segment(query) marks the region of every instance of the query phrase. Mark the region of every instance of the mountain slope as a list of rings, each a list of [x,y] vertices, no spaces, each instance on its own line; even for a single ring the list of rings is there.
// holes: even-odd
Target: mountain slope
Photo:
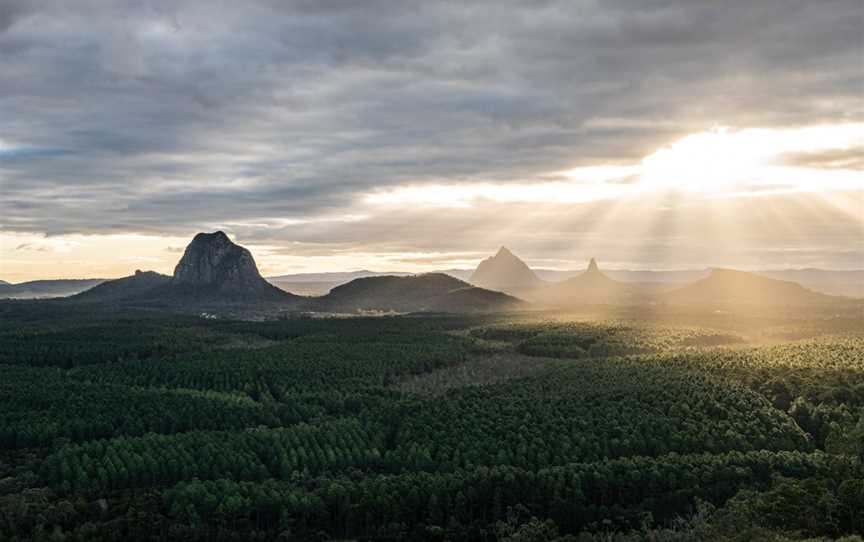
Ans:
[[[506,248],[502,246],[495,255],[483,260],[469,278],[470,283],[483,288],[511,293],[524,291],[539,287],[543,283],[532,270],[525,263]]]
[[[104,282],[69,298],[76,301],[89,302],[118,302],[138,298],[149,295],[156,289],[170,283],[172,277],[151,271],[143,271],[137,270],[134,275]]]
[[[476,287],[444,274],[434,273],[407,277],[390,276],[361,278],[335,288],[327,295],[310,301],[312,310],[334,312],[351,312],[367,310],[406,312],[485,312],[525,308],[525,302],[508,295]]]
[[[591,258],[586,271],[572,278],[538,289],[532,293],[529,299],[545,305],[564,308],[573,307],[589,304],[612,304],[632,302],[639,298],[640,293],[636,285],[628,284],[611,279],[600,270],[594,258]]]
[[[745,272],[727,269],[713,269],[709,277],[663,295],[662,300],[671,304],[700,305],[712,305],[771,306],[779,307],[786,306],[827,305],[845,303],[844,299],[811,291],[794,282],[769,278]]]

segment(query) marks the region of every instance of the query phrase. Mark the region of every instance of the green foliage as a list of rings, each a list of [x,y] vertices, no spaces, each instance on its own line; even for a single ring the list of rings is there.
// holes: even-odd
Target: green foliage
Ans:
[[[772,408],[762,397],[733,383],[668,365],[661,361],[631,360],[587,360],[576,363],[563,362],[520,379],[495,386],[460,390],[418,407],[403,418],[392,455],[401,463],[425,469],[430,465],[446,465],[456,468],[478,465],[514,465],[531,469],[577,461],[596,461],[606,457],[655,456],[671,452],[681,453],[768,450],[807,450],[811,446],[805,434],[785,415]]]
[[[369,540],[653,541],[837,539],[864,531],[864,340],[860,333],[757,348],[743,347],[729,317],[707,315],[702,328],[688,314],[657,325],[638,320],[578,321],[531,321],[523,315],[434,316],[327,319],[294,318],[257,322],[79,308],[58,302],[32,303],[0,303],[0,540],[194,540],[207,541],[364,539]],[[827,323],[772,322],[789,335],[823,332]]]
[[[134,488],[171,484],[184,480],[229,478],[236,480],[264,480],[272,478],[284,479],[351,467],[364,468],[381,466],[382,433],[365,430],[354,420],[342,420],[314,426],[299,424],[289,428],[271,429],[262,428],[238,432],[192,432],[174,435],[147,435],[142,437],[98,440],[79,445],[66,446],[50,456],[42,464],[41,473],[50,486],[67,491],[103,491],[111,489]]]
[[[571,322],[550,321],[546,322],[520,322],[489,325],[472,330],[471,334],[477,338],[511,342],[519,352],[530,355],[566,358],[602,357],[608,356],[649,353],[738,343],[742,341],[740,337],[729,333],[688,326],[658,326],[611,321],[601,322]]]
[[[0,412],[0,448],[17,448],[47,446],[60,438],[81,441],[124,435],[135,436],[150,432],[175,433],[198,429],[238,429],[262,425],[271,426],[308,420],[321,411],[312,405],[295,407],[271,403],[259,403],[251,400],[245,395],[183,389],[140,388],[120,385],[84,382],[73,379],[64,371],[0,365],[0,391],[4,408]]]
[[[418,472],[395,475],[368,476],[357,480],[342,478],[327,480],[311,489],[284,482],[191,481],[179,484],[164,494],[173,517],[185,524],[195,524],[198,518],[213,517],[230,497],[232,504],[232,520],[249,521],[253,515],[269,524],[287,516],[294,531],[304,532],[326,530],[330,536],[345,537],[374,536],[379,526],[401,524],[414,533],[427,533],[427,526],[438,525],[465,532],[473,525],[508,521],[508,508],[521,506],[531,515],[550,519],[563,531],[573,532],[600,525],[622,529],[639,527],[645,518],[671,519],[689,508],[697,497],[721,503],[734,495],[739,488],[764,489],[770,487],[772,472],[800,478],[825,476],[835,468],[824,454],[758,452],[634,458],[564,466],[532,471],[509,466],[486,467],[440,474]]]
[[[388,386],[403,376],[420,373],[460,362],[465,359],[465,341],[456,337],[437,335],[426,335],[417,340],[400,342],[378,341],[372,336],[365,342],[342,341],[337,335],[320,336],[316,335],[296,339],[278,346],[242,351],[224,351],[182,356],[176,359],[146,362],[126,362],[103,366],[81,367],[69,372],[74,378],[95,383],[155,387],[183,388],[245,393],[255,399],[282,400],[290,395],[312,391],[358,391]]]

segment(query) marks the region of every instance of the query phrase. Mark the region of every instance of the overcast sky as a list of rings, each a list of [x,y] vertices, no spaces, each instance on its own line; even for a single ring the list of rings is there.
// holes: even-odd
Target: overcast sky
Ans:
[[[864,8],[859,0],[779,0],[718,2],[713,0],[482,1],[80,1],[0,0],[0,278],[10,280],[63,276],[119,276],[141,267],[170,272],[184,244],[197,232],[222,229],[251,249],[266,274],[345,269],[414,270],[472,266],[504,243],[536,267],[580,268],[592,254],[609,267],[673,268],[727,265],[748,268],[811,267],[864,268]]]

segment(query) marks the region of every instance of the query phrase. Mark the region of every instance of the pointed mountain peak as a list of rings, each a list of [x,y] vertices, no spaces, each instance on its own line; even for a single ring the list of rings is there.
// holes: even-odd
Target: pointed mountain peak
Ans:
[[[481,261],[469,280],[470,283],[488,289],[500,291],[505,291],[523,288],[530,288],[538,285],[541,281],[528,266],[505,246],[501,246],[495,255]]]
[[[586,271],[588,273],[597,273],[599,272],[599,268],[596,262],[595,258],[591,257],[589,264]]]

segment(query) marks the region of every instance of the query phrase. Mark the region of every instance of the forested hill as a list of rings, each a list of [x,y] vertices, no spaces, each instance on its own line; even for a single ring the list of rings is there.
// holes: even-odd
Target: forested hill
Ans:
[[[310,301],[310,309],[322,311],[347,311],[366,310],[408,312],[489,312],[515,310],[527,308],[527,304],[520,300],[505,294],[479,288],[445,274],[434,273],[405,277],[392,276],[360,278],[335,288],[327,295]]]

